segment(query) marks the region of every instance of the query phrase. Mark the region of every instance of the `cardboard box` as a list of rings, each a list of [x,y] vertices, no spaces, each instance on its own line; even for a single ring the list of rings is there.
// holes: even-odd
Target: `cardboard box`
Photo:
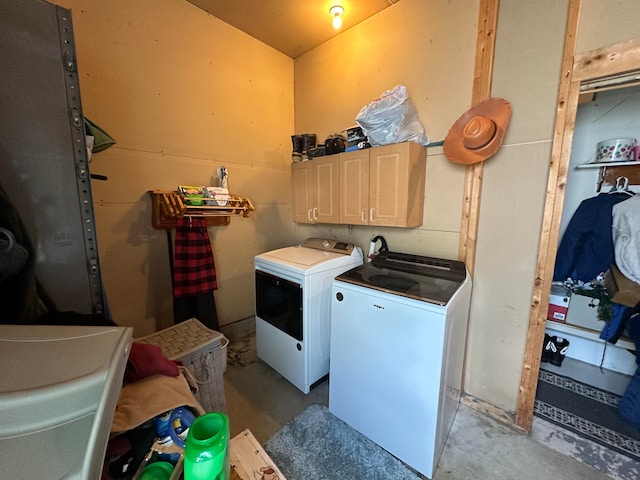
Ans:
[[[635,307],[640,301],[640,285],[624,276],[616,266],[612,265],[605,275],[605,287],[612,301],[612,302],[630,307]]]
[[[280,480],[286,480],[285,476],[281,472],[249,429],[245,429],[230,440],[230,461],[231,465],[230,480],[253,480],[257,478],[272,478]]]

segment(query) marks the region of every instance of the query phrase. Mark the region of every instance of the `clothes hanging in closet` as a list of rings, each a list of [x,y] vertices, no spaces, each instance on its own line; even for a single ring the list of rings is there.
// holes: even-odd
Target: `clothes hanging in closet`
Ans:
[[[174,306],[174,319],[176,323],[195,317],[209,328],[219,331],[219,324],[213,291],[218,289],[214,259],[205,219],[200,217],[183,217],[176,220],[176,227],[173,272]]]
[[[640,194],[629,198],[624,202],[618,204],[613,207],[613,228],[612,232],[613,236],[616,264],[621,273],[631,280],[640,283]]]
[[[601,273],[605,271],[615,262],[614,245],[612,231],[612,213],[614,205],[632,198],[627,193],[602,193],[594,197],[582,201],[576,210],[569,223],[560,243],[556,259],[553,280],[558,281],[563,281],[570,277],[574,280],[592,281]]]

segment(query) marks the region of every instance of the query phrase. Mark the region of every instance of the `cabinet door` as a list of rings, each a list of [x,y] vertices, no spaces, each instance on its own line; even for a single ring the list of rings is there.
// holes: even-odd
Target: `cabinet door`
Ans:
[[[312,215],[314,222],[319,223],[338,223],[338,165],[338,155],[333,155],[329,156],[316,158],[308,162],[312,164],[314,175],[314,191]]]
[[[339,200],[339,223],[343,224],[360,225],[367,225],[369,222],[369,149],[365,149],[339,154],[338,162],[340,183]]]
[[[312,215],[313,207],[314,186],[313,177],[313,171],[311,162],[300,162],[291,164],[292,192],[292,197],[293,221],[300,223],[314,223]]]
[[[412,142],[404,143],[384,146],[371,149],[370,156],[370,188],[369,225],[414,227],[422,225],[426,160],[426,148]]]

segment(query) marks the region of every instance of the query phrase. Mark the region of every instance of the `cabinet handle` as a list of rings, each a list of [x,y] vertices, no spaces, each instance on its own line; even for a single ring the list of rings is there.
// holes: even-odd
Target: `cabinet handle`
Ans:
[[[312,209],[309,209],[308,212],[308,220],[313,223],[312,213]]]
[[[318,209],[319,208],[315,207],[313,209],[313,219],[316,220],[318,219],[317,211]]]
[[[370,211],[370,222],[374,222],[374,208],[371,208]]]
[[[362,222],[366,222],[366,208],[363,208],[361,214],[361,220]]]

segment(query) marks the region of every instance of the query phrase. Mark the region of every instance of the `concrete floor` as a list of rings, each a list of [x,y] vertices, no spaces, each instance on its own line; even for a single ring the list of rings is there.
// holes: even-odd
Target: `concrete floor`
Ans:
[[[582,480],[601,479],[612,478],[572,458],[549,448],[531,437],[518,433],[464,405],[461,404],[433,480],[478,480],[493,479],[497,480],[578,479]],[[329,385],[325,379],[306,396],[260,360],[244,365],[230,364],[225,375],[225,392],[232,437],[248,427],[261,444],[311,404],[328,405]]]

